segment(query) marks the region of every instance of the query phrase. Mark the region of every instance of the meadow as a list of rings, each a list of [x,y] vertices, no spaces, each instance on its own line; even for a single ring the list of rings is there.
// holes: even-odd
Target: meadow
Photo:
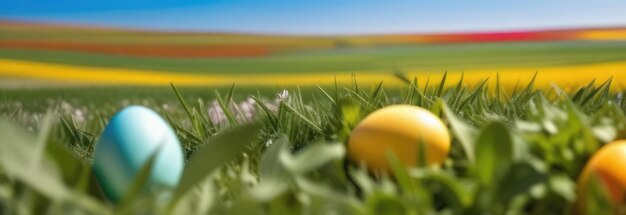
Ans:
[[[584,167],[598,150],[611,142],[626,138],[625,57],[626,36],[623,29],[591,29],[505,33],[445,35],[321,36],[294,36],[203,33],[144,32],[115,29],[2,22],[0,32],[0,204],[0,214],[623,214],[626,208],[613,197],[622,191],[604,187],[602,176],[592,176],[589,187],[578,186]],[[146,190],[154,161],[153,155],[135,176],[119,202],[106,197],[93,171],[94,149],[114,113],[130,105],[141,105],[156,111],[173,129],[183,148],[185,163],[181,181],[172,189]],[[375,173],[349,158],[346,146],[355,126],[372,112],[397,103],[424,107],[443,121],[452,141],[449,153],[441,165],[428,166],[419,163],[406,169],[392,152],[387,158],[392,170],[389,174]],[[619,161],[606,169],[622,170]]]
[[[576,212],[576,202],[585,199],[590,214],[607,214],[621,211],[620,207],[613,207],[603,187],[594,185],[592,195],[579,197],[576,184],[582,168],[592,154],[605,144],[626,135],[626,102],[623,93],[610,91],[610,79],[596,87],[590,84],[568,93],[558,88],[549,91],[534,89],[534,82],[525,83],[513,91],[504,91],[501,85],[465,87],[460,82],[454,83],[455,87],[445,87],[446,78],[425,86],[414,81],[401,87],[363,86],[356,81],[351,84],[308,89],[268,90],[256,93],[245,88],[222,88],[209,94],[209,90],[198,88],[175,88],[155,90],[115,90],[103,88],[100,92],[110,92],[109,97],[97,98],[79,90],[66,90],[65,97],[48,97],[57,93],[26,90],[17,93],[3,92],[5,99],[2,105],[2,171],[0,183],[0,206],[5,213],[41,214],[45,213],[106,214],[169,213],[180,214],[442,214],[570,214]],[[110,203],[99,189],[90,168],[93,150],[99,135],[113,113],[128,104],[141,104],[156,110],[173,126],[184,147],[187,164],[181,182],[165,200],[160,193],[145,194],[139,191],[150,171],[138,173],[133,184],[121,203]],[[424,107],[443,119],[450,130],[453,140],[451,152],[445,162],[438,168],[424,166],[406,169],[396,166],[393,177],[376,176],[347,159],[345,144],[352,128],[364,117],[373,111],[388,105],[401,103]],[[253,104],[252,115],[246,115],[241,106]],[[214,109],[223,109],[223,115],[212,115]],[[47,105],[42,98],[51,98]]]

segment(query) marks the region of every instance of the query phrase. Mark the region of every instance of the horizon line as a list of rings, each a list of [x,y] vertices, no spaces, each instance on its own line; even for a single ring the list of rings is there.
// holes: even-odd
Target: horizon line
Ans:
[[[230,30],[194,30],[172,29],[161,29],[146,27],[131,27],[110,25],[78,23],[47,21],[38,21],[9,18],[0,16],[0,25],[5,24],[30,25],[38,25],[50,27],[73,28],[89,30],[97,30],[120,31],[142,33],[184,34],[212,34],[235,35],[266,36],[304,37],[341,37],[364,36],[418,36],[457,35],[492,34],[519,33],[540,32],[551,32],[593,30],[605,30],[626,29],[626,24],[622,25],[609,24],[605,25],[582,26],[570,27],[564,26],[548,27],[526,28],[517,28],[494,30],[447,31],[409,32],[368,33],[364,32],[360,33],[318,33],[278,32],[257,32],[241,30],[242,31]]]

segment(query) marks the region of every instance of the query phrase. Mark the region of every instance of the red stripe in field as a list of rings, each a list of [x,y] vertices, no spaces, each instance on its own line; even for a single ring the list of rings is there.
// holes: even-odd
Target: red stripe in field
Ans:
[[[135,56],[162,57],[247,57],[264,56],[271,53],[269,47],[262,45],[154,45],[150,44],[146,45],[142,44],[103,44],[81,43],[58,41],[40,41],[18,40],[0,40],[0,48],[13,48],[30,49],[49,50],[72,51]]]
[[[443,43],[454,43],[477,42],[498,42],[521,41],[543,41],[564,40],[568,40],[575,39],[575,35],[571,32],[563,31],[547,31],[545,32],[516,32],[494,33],[480,33],[458,34],[451,34],[431,35],[427,37],[434,42]]]

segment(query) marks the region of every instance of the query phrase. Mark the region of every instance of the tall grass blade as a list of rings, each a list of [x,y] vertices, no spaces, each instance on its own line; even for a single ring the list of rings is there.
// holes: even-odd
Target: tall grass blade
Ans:
[[[138,172],[137,172],[128,188],[125,193],[120,200],[119,211],[122,213],[129,211],[132,204],[139,196],[142,190],[145,189],[158,155],[162,147],[162,143],[157,148],[149,157]]]
[[[441,81],[439,87],[438,87],[436,96],[439,98],[441,98],[445,85],[448,72],[446,70],[444,73]]]
[[[170,83],[170,85],[172,88],[179,102],[183,108],[185,112],[190,120],[194,120],[194,118],[190,109],[184,100],[184,99],[178,90],[173,83]]]
[[[281,102],[280,105],[281,109],[283,108],[293,115],[298,118],[304,122],[311,128],[317,132],[319,133],[323,133],[323,129],[321,128],[315,123],[306,117],[290,106],[285,103],[286,102]]]
[[[318,84],[317,87],[326,97],[333,105],[336,105],[336,100],[321,87]]]

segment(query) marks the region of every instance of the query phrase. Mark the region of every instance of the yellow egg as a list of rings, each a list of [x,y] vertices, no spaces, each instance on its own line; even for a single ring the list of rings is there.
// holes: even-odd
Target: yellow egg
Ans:
[[[599,149],[591,158],[586,165],[578,181],[578,202],[580,211],[584,211],[586,199],[589,195],[589,184],[592,174],[596,175],[599,183],[608,191],[609,199],[615,204],[623,204],[625,197],[624,192],[626,192],[626,140],[620,140],[608,144]]]
[[[442,163],[447,157],[450,147],[450,137],[447,128],[444,124],[438,117],[427,110],[416,106],[406,105],[393,105],[378,110],[372,113],[365,118],[355,127],[350,136],[348,146],[349,158],[358,164],[364,162],[370,170],[390,172],[390,167],[387,161],[386,151],[391,150],[406,167],[418,165],[418,156],[423,153],[417,152],[422,148],[427,150],[424,153],[426,156],[425,160],[428,165],[437,165]],[[425,144],[421,148],[419,144]]]

